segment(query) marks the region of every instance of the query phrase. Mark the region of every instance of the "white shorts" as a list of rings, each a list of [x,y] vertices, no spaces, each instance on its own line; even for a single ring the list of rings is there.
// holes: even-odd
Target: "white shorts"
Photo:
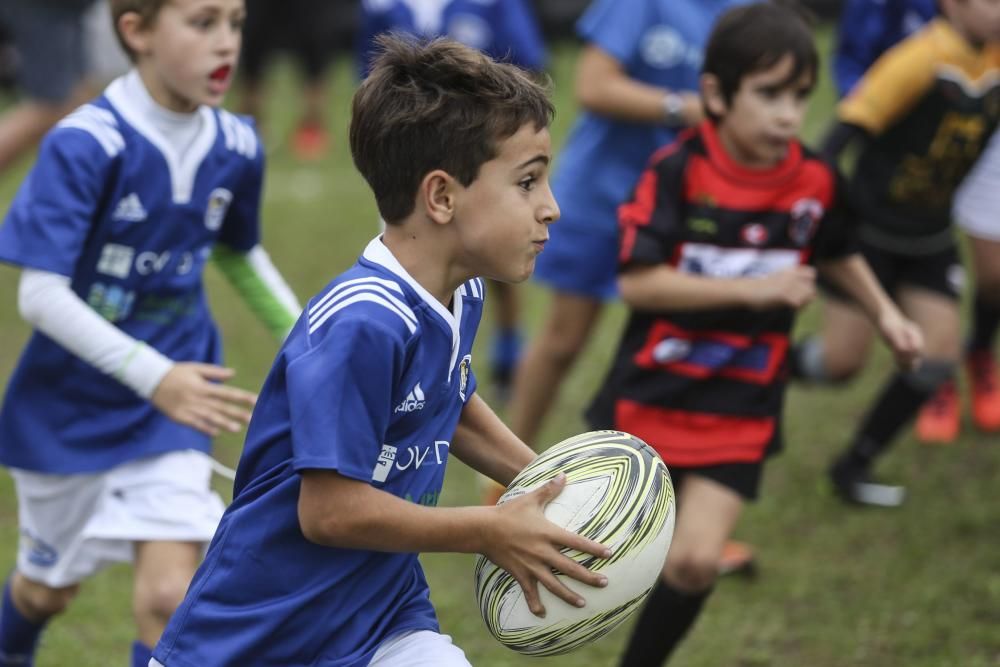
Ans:
[[[427,630],[405,632],[391,637],[381,644],[367,667],[471,667],[462,650],[453,644],[450,636]],[[154,658],[148,663],[148,667],[165,667]]]
[[[156,541],[209,542],[224,512],[224,503],[210,488],[211,458],[202,452],[185,449],[126,463],[104,472],[92,474],[58,475],[12,469],[17,494],[20,530],[17,569],[27,579],[53,587],[62,587],[78,583],[109,564],[133,561],[135,541]]]
[[[953,215],[959,226],[971,236],[990,241],[1000,242],[1000,131],[996,131],[985,150],[964,180],[955,195],[953,206]]]

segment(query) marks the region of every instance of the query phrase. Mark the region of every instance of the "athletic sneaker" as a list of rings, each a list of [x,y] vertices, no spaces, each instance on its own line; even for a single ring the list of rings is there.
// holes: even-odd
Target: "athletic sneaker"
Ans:
[[[839,460],[831,467],[829,474],[835,493],[842,499],[851,503],[865,506],[890,508],[901,506],[905,498],[905,488],[901,486],[896,486],[875,482],[867,469],[853,467]]]
[[[329,139],[327,131],[320,125],[316,123],[303,122],[297,128],[292,139],[292,148],[295,155],[301,161],[316,161],[325,157],[328,151]]]
[[[958,437],[960,426],[960,408],[956,386],[954,381],[946,381],[939,389],[922,407],[917,418],[915,429],[917,439],[924,444],[935,444],[944,445],[953,444]]]
[[[991,351],[972,351],[966,360],[970,383],[973,421],[978,428],[985,432],[993,432],[1000,431],[1000,385],[996,361]]]
[[[731,574],[739,574],[752,577],[756,572],[755,554],[751,545],[738,541],[730,540],[725,543],[718,565],[718,571],[720,576]]]

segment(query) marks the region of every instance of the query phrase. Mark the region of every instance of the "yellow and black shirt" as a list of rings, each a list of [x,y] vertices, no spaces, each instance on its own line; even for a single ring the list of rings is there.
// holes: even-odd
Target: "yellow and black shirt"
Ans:
[[[882,56],[838,108],[838,120],[864,129],[871,137],[859,157],[851,185],[852,200],[864,219],[863,236],[874,235],[873,241],[884,239],[915,242],[937,236],[950,238],[950,208],[954,192],[983,150],[1000,119],[1000,44],[974,49],[945,19],[938,18]]]

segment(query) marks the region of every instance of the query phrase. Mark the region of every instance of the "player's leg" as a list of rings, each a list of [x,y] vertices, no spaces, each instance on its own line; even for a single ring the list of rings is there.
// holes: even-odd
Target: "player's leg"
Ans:
[[[19,56],[19,87],[24,99],[6,110],[0,117],[0,173],[29,149],[60,119],[86,98],[86,87],[84,83],[83,7],[63,7],[53,3],[19,3],[0,3],[0,17],[9,29]]]
[[[621,662],[622,667],[660,666],[666,660],[692,627],[714,585],[718,572],[718,564],[724,545],[734,529],[744,505],[744,498],[733,489],[698,474],[683,475],[678,495],[678,515],[670,551],[660,579],[647,600],[634,627]]]
[[[404,632],[389,638],[381,644],[370,662],[368,667],[469,667],[470,664],[462,650],[453,644],[450,636],[428,630]]]
[[[78,591],[78,585],[52,587],[28,579],[15,570],[4,585],[2,602],[0,606],[0,666],[32,664],[39,637],[50,619],[64,611]]]
[[[87,544],[86,529],[102,501],[103,483],[101,474],[56,475],[14,470],[12,474],[18,501],[19,543],[16,569],[5,583],[0,611],[0,665],[16,665],[31,664],[38,640],[49,620],[63,611],[77,593],[79,582],[99,569],[104,563]]]
[[[970,236],[970,246],[975,276],[975,289],[972,307],[972,321],[966,351],[966,358],[972,395],[972,418],[977,427],[986,432],[1000,431],[1000,382],[994,350],[1000,319],[1000,234],[996,240]],[[996,208],[991,214],[996,216]]]
[[[270,9],[273,4],[267,0],[246,0],[246,21],[244,25],[242,45],[240,57],[239,78],[241,91],[239,106],[240,112],[254,117],[260,128],[264,122],[264,79],[272,48],[269,30],[275,19]]]
[[[959,226],[968,234],[975,275],[975,290],[972,306],[972,319],[966,359],[971,381],[973,421],[979,429],[989,432],[1000,430],[1000,392],[995,358],[993,349],[1000,320],[1000,221],[997,216],[1000,203],[1000,132],[995,132],[988,146],[962,184],[954,199],[954,216]]]
[[[549,240],[536,262],[535,279],[550,291],[550,300],[543,311],[541,327],[528,343],[516,370],[511,398],[508,408],[508,421],[513,431],[530,446],[535,447],[539,431],[564,379],[588,341],[601,312],[603,303],[617,295],[617,235],[615,226],[598,227],[567,219],[551,227]]]
[[[108,494],[90,532],[92,538],[125,543],[129,549],[125,559],[134,562],[133,612],[138,634],[133,646],[133,665],[147,665],[154,647],[174,610],[181,602],[201,560],[204,546],[212,537],[224,510],[223,502],[210,488],[211,460],[205,453],[192,450],[182,450],[141,459],[118,466],[109,475],[107,482]]]
[[[940,386],[952,380],[959,353],[960,324],[958,302],[954,297],[920,287],[906,285],[900,289],[898,295],[901,308],[925,333],[925,357],[917,369],[897,371],[889,380],[864,419],[849,449],[836,461],[831,473],[836,488],[845,499],[861,504],[880,506],[897,506],[903,501],[903,489],[871,482],[870,470],[875,460],[887,450],[901,429],[912,420],[924,403],[935,394]]]
[[[528,444],[534,446],[543,421],[572,365],[585,347],[602,310],[602,302],[587,296],[557,291],[552,294],[540,329],[529,343],[517,368],[509,409],[509,420],[512,430]]]
[[[500,402],[506,402],[509,397],[514,374],[521,352],[522,341],[521,326],[521,302],[519,289],[516,285],[491,280],[488,287],[495,321],[490,360],[493,386]]]
[[[173,612],[180,604],[200,562],[204,545],[196,542],[147,541],[135,543],[135,566],[133,600],[133,611],[138,633],[138,640],[133,644],[132,665],[145,667],[151,657],[151,653]]]
[[[321,159],[327,154],[329,146],[329,136],[326,125],[326,112],[328,108],[327,77],[330,52],[329,20],[332,3],[316,3],[312,0],[295,0],[284,4],[295,39],[294,49],[301,66],[303,79],[302,112],[293,137],[293,149],[299,159],[310,161]]]
[[[857,306],[835,295],[830,295],[821,303],[821,331],[802,340],[793,347],[795,375],[807,381],[820,383],[845,381],[855,376],[865,366],[874,336],[874,331],[870,322]]]

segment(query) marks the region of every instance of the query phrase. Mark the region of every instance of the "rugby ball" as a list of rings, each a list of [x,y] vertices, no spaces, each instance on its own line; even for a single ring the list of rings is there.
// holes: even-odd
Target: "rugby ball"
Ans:
[[[556,574],[567,586],[587,599],[583,608],[572,607],[539,584],[539,593],[547,615],[542,619],[529,612],[521,587],[511,575],[480,554],[475,564],[475,590],[480,612],[490,633],[505,646],[525,655],[548,656],[567,653],[608,633],[641,606],[659,576],[671,542],[675,518],[675,499],[669,472],[657,453],[641,439],[620,431],[594,431],[572,437],[549,448],[519,474],[498,501],[499,505],[533,490],[564,472],[568,484],[543,510],[548,520],[610,547],[614,554],[606,560],[568,548],[563,552],[586,567],[607,577],[607,587],[594,588],[562,574]]]

